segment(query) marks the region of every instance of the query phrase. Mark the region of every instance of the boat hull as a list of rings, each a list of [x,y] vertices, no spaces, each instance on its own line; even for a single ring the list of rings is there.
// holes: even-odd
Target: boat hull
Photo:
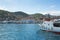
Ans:
[[[50,27],[46,26],[48,27],[42,26],[40,23],[39,25],[41,30],[49,32],[54,32],[52,33],[60,34],[60,27]]]

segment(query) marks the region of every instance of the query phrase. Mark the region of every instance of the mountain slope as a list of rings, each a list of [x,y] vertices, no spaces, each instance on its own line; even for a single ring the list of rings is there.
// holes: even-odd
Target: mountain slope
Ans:
[[[29,16],[29,15],[21,11],[17,11],[19,12],[14,12],[14,15],[19,16],[25,17]]]
[[[0,10],[0,21],[7,20],[14,20],[18,18],[19,16],[19,18],[21,17],[25,18],[24,17],[30,16],[29,15],[21,11],[15,12],[11,12],[3,10]]]

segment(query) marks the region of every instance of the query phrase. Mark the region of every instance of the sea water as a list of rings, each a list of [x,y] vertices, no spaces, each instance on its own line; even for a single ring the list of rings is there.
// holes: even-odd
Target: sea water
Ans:
[[[48,32],[40,30],[40,26],[37,24],[0,24],[0,40],[60,40],[60,35],[55,34],[51,32]]]

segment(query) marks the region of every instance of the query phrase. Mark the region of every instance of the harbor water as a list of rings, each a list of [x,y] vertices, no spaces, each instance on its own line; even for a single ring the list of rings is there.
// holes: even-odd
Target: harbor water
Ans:
[[[50,32],[48,32],[40,30],[40,26],[37,24],[0,24],[0,40],[60,40],[60,35]]]

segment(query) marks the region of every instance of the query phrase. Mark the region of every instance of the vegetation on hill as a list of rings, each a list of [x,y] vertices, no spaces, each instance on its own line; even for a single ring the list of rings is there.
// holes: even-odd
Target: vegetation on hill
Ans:
[[[9,20],[7,21],[12,20],[20,20],[20,19],[28,17],[29,19],[29,17],[33,17],[33,18],[38,20],[39,18],[44,17],[49,17],[47,16],[51,17],[53,17],[48,15],[44,15],[40,13],[30,14],[32,15],[30,15],[24,12],[20,11],[15,12],[11,12],[3,10],[0,10],[0,21]]]
[[[3,10],[0,10],[0,21],[1,21],[14,18],[14,16],[12,16],[11,12]]]
[[[29,16],[29,15],[21,11],[16,11],[18,12],[13,12],[13,14],[17,17],[25,17]]]
[[[16,12],[11,12],[3,10],[0,10],[0,21],[9,20],[14,20],[18,18],[19,17],[27,17],[29,15],[25,13],[20,11]]]
[[[35,19],[39,19],[39,18],[44,16],[44,15],[40,13],[36,13],[32,15]]]

